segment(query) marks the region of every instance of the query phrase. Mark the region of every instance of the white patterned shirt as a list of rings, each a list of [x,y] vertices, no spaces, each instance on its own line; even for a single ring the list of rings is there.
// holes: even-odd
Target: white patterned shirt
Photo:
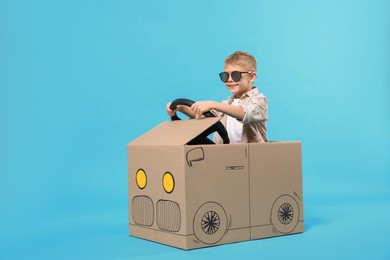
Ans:
[[[257,87],[255,87],[247,93],[243,95],[238,101],[238,105],[242,107],[245,113],[245,115],[242,121],[235,119],[243,124],[243,129],[241,139],[241,143],[246,143],[267,142],[268,140],[266,134],[266,126],[268,118],[268,103],[265,95],[259,92]],[[227,115],[221,112],[213,110],[214,113],[218,116],[222,116],[221,122],[227,128]],[[214,142],[218,144],[224,143],[218,133],[214,133]],[[233,95],[228,100],[224,100],[223,103],[232,104],[235,98]]]

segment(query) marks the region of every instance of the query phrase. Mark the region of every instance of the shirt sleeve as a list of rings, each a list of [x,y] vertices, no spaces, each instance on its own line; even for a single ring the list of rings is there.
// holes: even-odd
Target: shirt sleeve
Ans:
[[[256,121],[261,121],[268,120],[268,103],[266,98],[264,95],[258,94],[260,95],[255,95],[251,97],[245,102],[241,105],[245,113],[245,115],[242,121],[245,124]]]

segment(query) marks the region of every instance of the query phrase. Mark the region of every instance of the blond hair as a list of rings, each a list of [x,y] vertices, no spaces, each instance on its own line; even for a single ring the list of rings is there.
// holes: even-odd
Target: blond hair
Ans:
[[[228,56],[225,60],[225,64],[232,64],[241,66],[251,71],[256,71],[257,64],[256,63],[256,59],[251,55],[247,52],[237,51],[232,54]]]

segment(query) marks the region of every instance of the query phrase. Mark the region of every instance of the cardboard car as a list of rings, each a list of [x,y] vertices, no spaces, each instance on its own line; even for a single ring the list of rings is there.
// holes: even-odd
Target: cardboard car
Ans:
[[[301,141],[281,141],[262,143],[230,144],[193,144],[193,140],[221,119],[217,117],[206,118],[164,122],[128,144],[128,174],[129,232],[131,236],[157,242],[187,250],[241,241],[299,233],[304,231],[302,176]]]

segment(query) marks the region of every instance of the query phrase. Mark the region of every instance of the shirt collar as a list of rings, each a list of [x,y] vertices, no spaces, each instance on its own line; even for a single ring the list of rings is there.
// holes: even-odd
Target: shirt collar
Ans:
[[[241,99],[252,96],[253,95],[258,93],[258,88],[256,87],[252,87],[252,89],[248,92],[243,95],[240,99]],[[233,94],[231,97],[230,95],[229,101],[233,101],[235,98],[235,97]]]

